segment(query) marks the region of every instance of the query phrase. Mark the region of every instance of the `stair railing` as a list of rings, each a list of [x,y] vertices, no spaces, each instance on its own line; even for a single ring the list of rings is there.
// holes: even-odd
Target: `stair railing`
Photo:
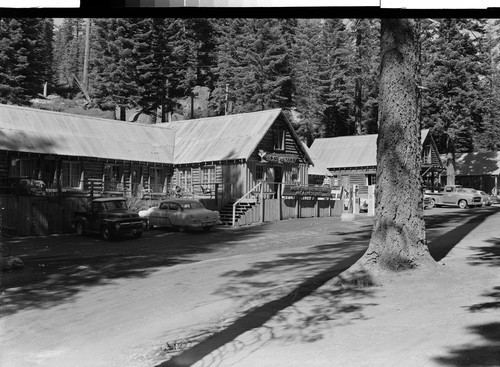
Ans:
[[[239,203],[244,199],[255,191],[260,187],[259,191],[261,191],[263,182],[261,181],[256,185],[248,192],[239,199],[233,204],[232,219],[232,224],[233,228],[235,226],[236,218],[236,208]]]

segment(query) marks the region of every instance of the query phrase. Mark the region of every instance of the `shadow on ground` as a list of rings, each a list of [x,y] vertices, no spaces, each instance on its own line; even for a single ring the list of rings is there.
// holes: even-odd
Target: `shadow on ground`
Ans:
[[[126,237],[106,242],[95,236],[85,236],[67,235],[11,239],[2,243],[3,247],[8,249],[10,255],[21,258],[25,265],[24,269],[1,273],[2,307],[0,316],[8,315],[29,308],[50,308],[73,297],[85,287],[107,284],[118,278],[144,278],[161,268],[195,262],[211,256],[220,256],[221,252],[230,247],[237,247],[240,242],[244,242],[259,236],[267,230],[267,224],[234,230],[216,230],[210,233],[198,232],[181,233],[174,231],[157,230],[149,231],[140,239]]]
[[[476,325],[468,327],[468,332],[475,334],[481,338],[480,342],[476,344],[470,344],[464,345],[450,349],[447,356],[434,358],[438,363],[444,366],[455,366],[462,367],[479,366],[484,367],[489,366],[496,367],[500,365],[500,322],[492,322],[490,323]],[[482,296],[493,298],[491,302],[484,302],[467,307],[470,312],[482,312],[500,309],[500,286],[496,286],[492,291],[485,294]]]
[[[448,356],[435,358],[436,361],[445,366],[500,366],[500,322],[489,323],[471,326],[467,329],[470,333],[475,334],[481,338],[481,342],[477,344],[470,344],[450,349]],[[473,248],[478,252],[467,258],[469,265],[477,267],[480,266],[489,266],[500,267],[500,238],[496,237],[486,241],[492,245]],[[500,286],[495,286],[492,290],[481,295],[486,298],[485,302],[478,303],[467,307],[468,311],[472,313],[496,311],[500,309]]]
[[[322,330],[329,327],[328,322],[351,313],[350,320],[363,319],[363,308],[374,304],[366,302],[366,298],[372,297],[376,289],[368,287],[371,283],[365,274],[356,274],[355,279],[345,280],[362,286],[336,289],[320,288],[324,284],[340,274],[362,256],[369,241],[371,230],[371,224],[356,230],[330,233],[332,242],[319,245],[309,252],[295,252],[280,255],[276,260],[256,262],[250,268],[226,273],[227,281],[218,293],[227,297],[236,298],[249,305],[248,309],[243,310],[230,322],[211,333],[205,331],[209,336],[165,362],[158,364],[157,367],[179,367],[190,366],[208,356],[217,349],[215,365],[224,357],[224,350],[230,353],[243,348],[258,349],[271,339],[291,340],[305,342],[311,342],[322,338]],[[426,217],[427,226],[433,226],[433,234],[428,237],[432,256],[439,262],[458,243],[487,217],[497,212],[497,209],[471,212],[464,212],[452,217],[446,214]],[[307,296],[314,297],[311,307],[305,311],[295,308],[295,304]],[[236,338],[247,332],[252,332],[250,344],[236,343]],[[281,329],[278,337],[275,329],[267,323],[271,320],[281,325]],[[282,278],[282,274],[293,272],[301,269],[293,279]],[[287,309],[290,314],[292,310],[296,317],[290,321],[287,316]],[[342,302],[342,295],[347,297],[352,301],[346,304]],[[357,297],[365,302],[353,302]],[[297,284],[297,279],[303,279],[302,283]],[[342,240],[333,236],[343,236]]]
[[[426,217],[426,223],[430,254],[436,262],[441,260],[467,235],[479,225],[488,217],[498,212],[498,208],[494,207],[493,208],[471,209],[458,212],[454,211],[452,215],[444,214],[437,216],[430,216]],[[467,222],[463,223],[464,219]],[[434,234],[441,234],[436,236]]]

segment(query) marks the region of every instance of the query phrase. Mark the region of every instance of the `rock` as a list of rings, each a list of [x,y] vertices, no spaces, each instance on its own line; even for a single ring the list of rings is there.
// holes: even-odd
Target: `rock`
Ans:
[[[24,264],[20,258],[11,256],[7,256],[9,257],[2,257],[0,260],[0,270],[2,271],[6,271],[24,268]]]

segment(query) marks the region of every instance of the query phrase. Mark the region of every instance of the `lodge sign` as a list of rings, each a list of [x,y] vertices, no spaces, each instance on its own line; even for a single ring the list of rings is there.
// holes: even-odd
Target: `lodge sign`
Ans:
[[[284,185],[283,196],[297,196],[320,197],[330,197],[331,193],[330,187],[320,186],[295,185],[294,185]]]
[[[298,157],[294,155],[288,154],[268,153],[264,156],[264,158],[267,162],[274,163],[295,163],[298,161]]]

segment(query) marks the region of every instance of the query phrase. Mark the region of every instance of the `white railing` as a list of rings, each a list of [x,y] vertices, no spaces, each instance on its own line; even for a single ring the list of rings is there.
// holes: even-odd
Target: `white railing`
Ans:
[[[258,184],[254,186],[251,190],[244,195],[233,204],[232,217],[232,224],[233,228],[235,226],[236,218],[236,208],[238,204],[248,196],[252,194],[256,189],[260,187],[260,190],[262,190],[262,186],[263,182],[259,182]]]

